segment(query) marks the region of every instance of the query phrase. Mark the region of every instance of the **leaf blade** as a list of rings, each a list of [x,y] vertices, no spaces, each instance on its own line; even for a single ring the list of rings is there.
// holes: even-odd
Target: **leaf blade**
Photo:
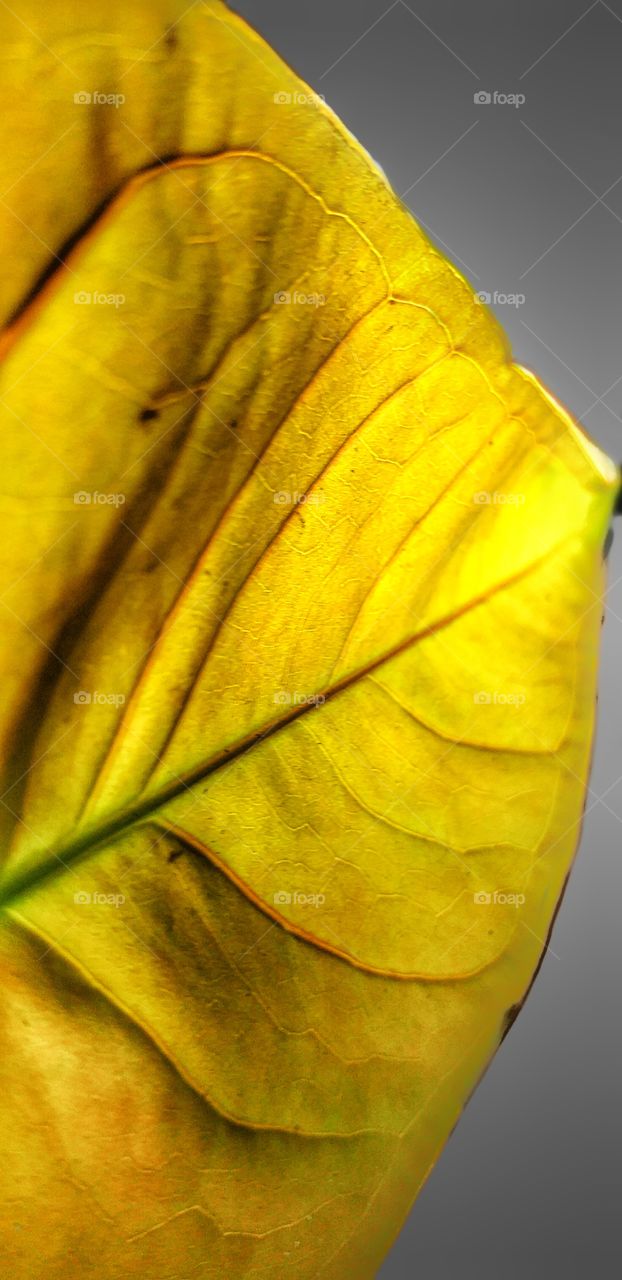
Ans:
[[[300,1276],[371,1275],[502,1034],[505,1014],[526,992],[574,851],[591,739],[602,578],[600,552],[618,475],[531,378],[513,365],[498,326],[396,201],[370,160],[321,103],[275,102],[274,93],[301,94],[300,82],[220,4],[206,3],[179,18],[173,59],[152,46],[183,6],[163,4],[140,16],[106,6],[112,46],[128,65],[122,76],[78,16],[69,53],[52,14],[46,42],[57,67],[55,182],[70,187],[62,217],[51,200],[33,207],[34,245],[15,216],[4,305],[20,315],[6,333],[3,367],[9,464],[40,506],[5,497],[8,681],[17,645],[24,661],[5,708],[9,849],[3,885],[8,1060],[8,1201],[28,1213],[28,1233],[10,1245],[17,1280],[30,1274],[33,1248],[49,1250],[48,1280],[65,1275],[67,1256],[78,1274],[175,1276],[182,1264],[208,1275],[280,1275],[293,1257]],[[74,113],[63,62],[114,90],[127,81],[128,115],[101,121],[108,157],[87,188],[68,182],[91,157],[94,117],[80,118],[69,143],[62,130]],[[72,241],[65,265],[36,287],[51,235]],[[72,302],[75,293],[116,292],[126,290],[119,308]],[[47,113],[38,110],[27,160],[50,138]],[[474,901],[493,892],[525,893],[526,904]],[[249,86],[232,115],[226,74]],[[142,106],[169,95],[174,107],[161,121]],[[60,1183],[73,1236],[53,1202]],[[92,502],[74,504],[72,473]],[[37,719],[29,701],[33,678],[40,681]],[[46,1115],[51,1142],[27,1118]],[[72,700],[77,683],[92,695],[88,706]],[[191,69],[193,49],[201,47],[202,75]],[[103,1098],[111,1131],[97,1126]]]

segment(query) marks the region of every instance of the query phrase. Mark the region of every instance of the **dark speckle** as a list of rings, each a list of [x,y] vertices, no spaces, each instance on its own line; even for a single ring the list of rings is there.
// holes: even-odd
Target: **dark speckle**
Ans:
[[[169,855],[167,860],[170,864],[174,862],[180,857],[181,857],[184,851],[183,849],[174,849]]]
[[[144,422],[149,421],[159,416],[159,411],[153,408],[147,407],[142,410],[139,415],[139,421]]]
[[[173,26],[166,31],[164,38],[165,47],[171,52],[175,51],[178,46],[178,38],[176,28]]]
[[[620,484],[618,490],[616,501],[614,508],[614,515],[622,515],[622,464],[619,469],[620,477]]]
[[[521,1010],[523,1002],[521,1001],[509,1007],[504,1016],[502,1027],[501,1041],[504,1040],[514,1023]]]

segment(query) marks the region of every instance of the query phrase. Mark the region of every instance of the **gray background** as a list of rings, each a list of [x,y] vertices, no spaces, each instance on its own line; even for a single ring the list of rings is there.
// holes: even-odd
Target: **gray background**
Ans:
[[[382,166],[397,191],[479,291],[525,294],[525,305],[497,307],[519,361],[533,368],[615,458],[622,458],[622,381],[618,347],[622,306],[622,75],[622,0],[439,0],[313,0],[232,0],[234,6],[331,105]],[[541,974],[525,1008],[469,1106],[384,1267],[379,1280],[415,1277],[420,1280],[602,1279],[619,1274],[621,1036],[619,1010],[622,784],[622,521],[610,559],[610,586],[602,668],[599,734],[580,855]],[[526,94],[523,107],[475,105],[474,91]]]

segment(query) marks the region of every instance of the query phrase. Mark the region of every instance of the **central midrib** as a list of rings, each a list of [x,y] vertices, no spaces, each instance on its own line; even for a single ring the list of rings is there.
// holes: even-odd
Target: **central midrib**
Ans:
[[[444,629],[479,606],[534,572],[539,566],[557,553],[575,535],[567,535],[551,548],[507,579],[404,640],[390,650],[323,691],[318,691],[311,703],[290,709],[274,722],[232,745],[210,761],[197,767],[184,778],[177,777],[169,786],[120,812],[108,821],[85,831],[82,836],[56,851],[51,848],[49,858],[38,866],[9,878],[0,893],[0,909],[5,910],[17,900],[55,875],[60,875],[81,859],[89,855],[120,833],[137,825],[210,775],[283,729],[309,711],[321,713],[323,703],[318,706],[316,700],[328,701],[416,644]]]

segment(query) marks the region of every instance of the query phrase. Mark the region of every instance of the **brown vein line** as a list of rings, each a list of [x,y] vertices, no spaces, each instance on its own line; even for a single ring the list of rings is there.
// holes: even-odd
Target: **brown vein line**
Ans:
[[[341,218],[353,227],[377,258],[387,279],[381,256],[359,227],[346,215],[327,206],[324,200],[295,172],[265,153],[248,149],[218,151],[208,155],[175,155],[126,178],[93,213],[87,222],[70,239],[60,252],[61,266],[46,272],[24,303],[17,318],[6,328],[0,340],[0,360],[5,356],[55,288],[70,256],[80,258],[88,245],[125,204],[130,202],[136,191],[164,172],[189,167],[199,168],[222,160],[247,157],[273,165],[295,181],[313,198],[317,199],[327,214]],[[200,568],[207,549],[211,545],[230,509],[265,456],[281,428],[289,419],[300,401],[321,371],[356,328],[387,300],[386,296],[369,308],[332,347],[288,409],[225,510],[203,551],[199,555],[186,585],[180,592],[163,622],[150,653],[156,646],[163,629],[181,602]],[[115,734],[99,767],[99,773],[105,767],[121,729],[126,723],[130,705],[129,701],[119,722]],[[132,691],[132,697],[152,664],[149,656]],[[221,355],[213,373],[220,367],[227,354],[228,348]],[[204,399],[197,396],[197,407]],[[191,387],[187,394],[195,394]],[[293,510],[283,523],[293,514]]]
[[[246,156],[270,163],[278,163],[270,157],[259,152],[243,150],[239,151],[224,151],[208,155],[169,157],[124,180],[120,185],[93,214],[86,224],[67,242],[60,255],[63,259],[60,266],[51,272],[47,271],[24,304],[17,321],[9,325],[0,339],[0,360],[7,354],[21,331],[33,317],[57,286],[59,278],[71,255],[80,257],[121,206],[128,203],[138,189],[164,172],[179,167],[194,167],[234,157],[240,159]],[[265,456],[283,424],[287,422],[298,403],[324,367],[357,327],[385,302],[387,298],[382,298],[356,319],[345,334],[341,336],[314,371],[312,377],[298,393],[233,497],[199,556],[188,580],[188,586],[199,572],[205,553],[219,531],[228,512]],[[130,699],[99,767],[99,774],[105,766],[119,732],[126,722],[130,704]],[[163,629],[186,593],[183,587],[166,616],[152,648],[156,646]],[[210,383],[226,358],[232,344],[228,344],[210,374]],[[149,659],[140,672],[130,697],[135,693],[151,663]],[[203,396],[197,396],[188,430],[192,429],[195,413],[204,402]],[[257,318],[246,329],[236,336],[235,342],[253,328]],[[277,164],[294,179],[298,181],[297,174]],[[183,413],[170,430],[183,419]],[[149,510],[146,515],[146,521],[153,511]],[[189,387],[188,394],[196,394]],[[159,495],[154,496],[154,504]]]
[[[456,454],[459,465],[458,469],[430,505],[415,522],[404,536],[383,567],[382,574],[386,573],[388,567],[394,564],[415,533],[424,523],[461,478],[464,471],[469,471],[473,463],[481,456],[490,440],[487,435],[466,461]],[[333,667],[333,671],[343,657],[354,629],[367,600],[371,597],[380,580],[380,574],[367,592],[350,626]],[[522,467],[526,458],[526,445],[523,445],[520,454],[515,450],[502,473],[498,477],[498,483],[504,481]],[[522,419],[510,413],[504,401],[500,401],[506,412],[505,422],[494,426],[495,435],[504,426],[514,421],[518,422],[523,429],[528,429]],[[477,517],[479,508],[474,505],[473,515],[467,530],[460,537],[464,538]],[[488,381],[480,367],[476,365],[487,383]],[[452,554],[455,550],[455,543],[450,549]],[[458,419],[455,425],[459,425],[462,419]],[[466,355],[464,359],[471,360]],[[452,452],[450,445],[447,449]]]
[[[270,1006],[266,1002],[244,974],[241,964],[248,950],[239,958],[230,954],[212,928],[208,912],[200,911],[200,904],[195,902],[194,907],[216,950],[227,967],[262,1010],[266,1019],[276,1031],[285,1038],[300,1039],[307,1038],[315,1042],[335,1063],[347,1068],[355,1068],[379,1061],[401,1066],[417,1062],[416,1054],[403,1056],[377,1052],[362,1057],[348,1058],[338,1053],[335,1047],[311,1025],[307,1023],[300,1029],[291,1028],[280,1022]],[[198,842],[196,847],[186,832],[179,832],[172,825],[163,823],[157,819],[153,821],[159,832],[165,831],[171,834],[193,852],[198,852],[212,861],[211,851]],[[272,931],[273,925],[268,931]]]
[[[379,1129],[361,1129],[350,1132],[305,1130],[293,1127],[249,1121],[230,1113],[213,1100],[171,1052],[170,1048],[150,1025],[142,1021],[139,1016],[114,993],[97,979],[79,960],[36,924],[30,921],[19,912],[11,908],[9,915],[13,923],[24,933],[42,943],[78,975],[87,987],[96,992],[122,1016],[124,1020],[143,1036],[173,1070],[186,1087],[225,1121],[244,1130],[282,1133],[294,1137],[317,1139],[353,1139],[364,1136],[384,1134]]]
[[[79,259],[101,230],[132,197],[136,191],[159,175],[183,165],[205,163],[228,158],[238,153],[225,150],[219,152],[190,155],[184,155],[176,152],[163,155],[156,164],[150,162],[141,169],[125,175],[115,187],[91,211],[76,230],[71,233],[59,249],[56,259],[44,268],[29,291],[9,318],[0,338],[0,363],[24,331],[28,329],[36,317],[40,308],[60,285],[62,275],[72,260]],[[260,154],[252,151],[248,154]]]
[[[174,837],[190,849],[202,855],[213,865],[259,910],[273,920],[290,935],[320,951],[325,952],[349,964],[358,971],[374,976],[404,982],[443,985],[467,981],[494,967],[501,957],[497,955],[473,970],[440,975],[428,972],[416,971],[408,972],[375,966],[361,959],[353,953],[310,932],[281,915],[274,907],[258,896],[253,888],[241,877],[213,850],[192,833],[187,832],[162,818],[152,818],[153,823]],[[519,927],[517,920],[513,932]]]
[[[417,530],[423,526],[428,518],[442,502],[462,478],[464,470],[469,468],[485,450],[489,441],[487,435],[469,457],[467,461],[461,460],[458,468],[451,478],[412,525],[388,558],[363,598],[351,622],[332,669],[332,674],[342,660],[356,626],[366,604],[381,581],[383,576],[398,559],[400,555],[408,545]],[[475,505],[469,525],[477,518],[478,510]]]
[[[250,566],[246,575],[220,618],[206,650],[200,660],[193,678],[185,692],[175,720],[171,725],[159,749],[159,757],[166,751],[181,717],[191,697],[226,622],[252,576],[265,558],[281,537],[289,522],[294,520],[299,513],[296,506],[292,505],[270,539]],[[398,387],[392,390],[359,422],[355,425],[338,447],[310,482],[307,492],[312,492],[326,475],[357,434],[392,400],[431,369],[454,353],[447,351],[419,373],[407,379]],[[148,782],[156,768],[157,760],[145,781]],[[204,563],[204,552],[199,563]],[[180,604],[185,593],[181,592]],[[214,531],[214,538],[219,530]]]
[[[451,439],[452,432],[469,418],[473,414],[471,409],[464,414],[443,424],[431,432],[412,453],[406,462],[399,466],[404,474],[430,446],[438,442],[443,442],[446,435]],[[450,351],[446,352],[410,380],[397,389],[398,391],[415,384],[419,379],[425,377],[428,373],[446,360],[454,357],[468,359],[459,348],[455,348]],[[376,517],[378,511],[374,510],[356,528],[350,537],[343,545],[341,553],[342,557],[359,539],[362,532]],[[445,488],[437,497],[420,517],[418,523],[422,523],[438,502],[452,486],[460,473],[458,472],[452,478]],[[394,552],[389,558],[374,581],[367,595],[371,593],[385,571],[387,565],[393,561],[397,552]],[[453,452],[462,466],[468,467],[473,458],[464,464],[458,454],[453,450],[448,442],[445,446],[449,452]],[[311,600],[302,628],[304,630],[308,616],[313,610],[315,601]],[[408,540],[417,525],[414,524],[401,542],[400,547]],[[481,451],[479,447],[475,452],[474,457]]]
[[[136,192],[164,173],[174,173],[185,168],[200,168],[226,160],[248,158],[272,166],[290,178],[303,190],[320,204],[328,216],[339,218],[350,226],[377,259],[387,287],[386,299],[392,298],[392,287],[382,255],[362,229],[349,215],[331,207],[300,175],[272,155],[250,148],[226,149],[212,153],[169,154],[142,169],[128,175],[104,198],[65,242],[57,256],[59,264],[46,267],[10,319],[0,338],[0,362],[4,359],[24,330],[29,328],[48,296],[55,292],[70,261],[81,257],[89,244],[99,233],[133,197]],[[451,340],[445,324],[428,308],[412,301],[412,305],[429,312]],[[209,206],[198,196],[197,201],[209,211]],[[395,301],[409,301],[396,298]]]
[[[235,492],[228,501],[206,542],[200,550],[184,584],[173,600],[161,623],[131,692],[93,783],[93,790],[98,784],[98,779],[112,757],[120,734],[127,726],[132,714],[134,699],[157,659],[156,651],[164,632],[168,630],[201,573],[207,554],[226,525],[226,521],[252,478],[262,464],[282,428],[288,423],[294,411],[323,369],[347,340],[359,324],[363,323],[386,299],[382,299],[362,315],[357,318],[346,333],[341,336],[317,367],[308,381],[299,391],[291,405],[281,419],[255,459]],[[213,639],[219,634],[233,605],[262,557],[258,556],[251,566],[247,575],[222,617],[214,614],[219,624]],[[212,645],[211,643],[180,709],[180,715],[189,699]],[[268,547],[277,539],[290,518],[297,513],[293,507],[285,516]],[[175,721],[160,750],[164,751],[176,726]],[[196,399],[202,406],[205,402],[202,396]],[[85,801],[85,805],[91,803],[92,793]],[[353,429],[352,436],[356,431],[362,423]],[[312,485],[317,482],[318,477],[313,478]]]
[[[56,851],[47,863],[6,881],[0,899],[0,909],[9,905],[16,898],[57,872],[59,859],[72,862],[89,855],[116,835],[150,816],[221,768],[241,757],[247,752],[311,710],[318,715],[317,706],[302,705],[291,709],[281,717],[226,748],[211,760],[199,766],[184,777],[179,774],[172,783],[154,795],[146,797],[107,822],[86,831],[80,838]],[[570,534],[514,575],[402,641],[391,650],[351,673],[323,692],[324,702],[339,695],[370,673],[408,651],[415,644],[449,627],[452,623],[529,576],[572,540],[574,535]]]
[[[77,640],[92,619],[94,608],[112,583],[120,567],[115,561],[115,549],[127,541],[127,551],[122,553],[119,565],[123,565],[132,545],[126,538],[120,524],[112,528],[101,548],[99,556],[94,562],[91,574],[90,589],[86,592],[79,611],[66,617],[55,637],[53,659],[65,653],[68,658],[72,658]],[[21,724],[37,723],[43,707],[47,704],[62,675],[60,664],[49,659],[37,676],[32,697],[27,700]],[[149,498],[138,524],[138,529],[142,532],[152,516],[160,496],[151,484],[143,484],[127,511],[128,518],[133,518],[146,493]],[[173,432],[177,431],[176,443],[181,446],[192,431],[200,405],[198,400],[195,404],[184,409],[157,443]],[[22,774],[22,780],[30,773],[32,766]],[[132,529],[131,533],[136,537],[136,531]],[[44,687],[45,697],[41,692]]]

